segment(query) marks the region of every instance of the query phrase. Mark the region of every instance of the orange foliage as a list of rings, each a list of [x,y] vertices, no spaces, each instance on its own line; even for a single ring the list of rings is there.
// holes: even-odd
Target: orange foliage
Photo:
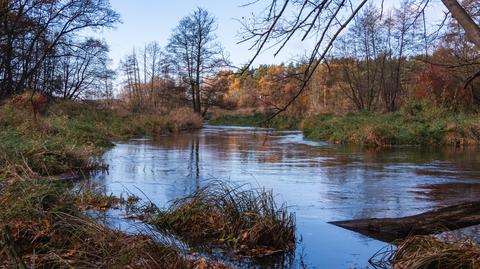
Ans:
[[[259,79],[257,92],[260,100],[266,108],[282,108],[297,94],[300,88],[299,80],[296,77],[296,70],[292,68],[288,68],[282,65],[280,66],[273,66],[268,69],[266,74]],[[289,109],[290,113],[298,116],[303,113],[308,106],[308,96],[302,94]]]
[[[12,104],[15,108],[20,109],[32,109],[34,113],[41,112],[43,112],[45,109],[49,99],[47,95],[40,93],[26,92],[26,93],[19,95],[15,96],[12,100]]]

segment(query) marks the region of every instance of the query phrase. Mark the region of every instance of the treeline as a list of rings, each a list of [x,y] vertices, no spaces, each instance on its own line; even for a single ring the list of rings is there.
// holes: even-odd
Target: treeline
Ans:
[[[387,112],[396,111],[407,103],[414,101],[429,101],[432,105],[458,109],[478,109],[480,104],[480,51],[468,41],[460,25],[453,18],[447,18],[443,30],[427,36],[423,23],[415,6],[404,0],[402,7],[388,13],[372,5],[368,6],[358,15],[345,33],[337,42],[328,59],[318,67],[309,82],[306,89],[288,109],[289,114],[295,116],[323,113],[342,113],[354,111]],[[263,65],[240,74],[231,73],[227,76],[229,83],[227,93],[223,96],[231,108],[247,108],[279,110],[285,107],[297,94],[302,84],[301,76],[309,63],[299,63],[286,65]],[[464,1],[464,5],[478,24],[480,21],[480,12],[476,1]],[[225,77],[224,72],[216,77]]]
[[[168,111],[179,105],[190,105],[196,113],[205,116],[211,105],[220,105],[220,99],[222,92],[226,90],[224,82],[216,80],[214,76],[229,64],[224,54],[224,50],[218,42],[215,33],[217,27],[216,20],[207,10],[199,8],[181,20],[171,34],[168,44],[163,48],[156,42],[145,45],[144,49],[134,50],[121,61],[120,69],[124,79],[120,97],[126,101],[133,110],[163,110]]]
[[[352,111],[394,112],[411,101],[427,100],[438,106],[454,108],[477,109],[480,103],[479,81],[480,55],[478,48],[469,42],[463,29],[452,17],[447,16],[443,27],[428,35],[424,16],[415,1],[402,1],[400,8],[389,11],[368,4],[355,17],[335,42],[328,55],[310,76],[304,92],[299,93],[312,69],[309,61],[285,65],[261,65],[255,68],[232,70],[224,51],[215,34],[217,23],[215,17],[206,10],[199,8],[179,21],[166,44],[152,42],[124,57],[116,72],[109,68],[108,47],[103,41],[87,36],[96,30],[113,27],[120,19],[118,14],[112,10],[108,0],[13,0],[0,2],[0,99],[27,92],[68,99],[87,98],[114,98],[113,82],[119,75],[123,82],[117,96],[133,111],[168,112],[179,106],[189,106],[198,114],[206,116],[212,106],[229,109],[244,108],[279,111],[288,106],[288,113],[295,116],[324,113],[342,113]],[[479,0],[465,0],[462,4],[475,22],[480,23]]]
[[[111,94],[112,90],[111,82],[114,72],[108,68],[108,47],[103,41],[88,37],[88,33],[100,29],[113,27],[120,19],[118,14],[112,10],[108,0],[8,0],[0,2],[0,98],[4,98],[27,91],[41,93],[48,96],[57,96],[69,99],[73,99],[89,94]]]

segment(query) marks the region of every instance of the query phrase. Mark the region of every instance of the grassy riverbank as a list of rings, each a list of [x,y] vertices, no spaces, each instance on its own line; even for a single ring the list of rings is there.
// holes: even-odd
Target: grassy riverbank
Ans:
[[[397,112],[381,114],[363,113],[349,114],[341,116],[323,115],[310,117],[303,121],[302,128],[307,138],[319,140],[326,140],[335,143],[348,143],[368,145],[373,146],[406,145],[478,145],[480,141],[480,116],[475,113],[456,112],[445,109],[429,108],[425,105],[419,104],[408,106]]]
[[[389,113],[351,113],[343,115],[323,115],[309,116],[304,119],[297,119],[286,116],[280,116],[272,120],[267,126],[280,129],[301,129],[307,138],[315,140],[322,140],[340,144],[359,144],[369,146],[414,145],[426,146],[447,145],[454,145],[459,146],[480,144],[480,117],[478,113],[453,111],[440,108],[432,108],[427,104],[412,104],[404,107],[401,111]],[[272,114],[264,113],[257,113],[252,115],[237,114],[220,116],[211,121],[210,124],[219,125],[259,126]]]
[[[198,129],[202,125],[200,117],[186,111],[177,111],[163,116],[152,114],[137,114],[102,108],[98,106],[65,101],[50,105],[43,114],[34,117],[28,109],[17,109],[11,103],[0,107],[0,166],[8,166],[10,170],[4,170],[0,173],[0,177],[8,177],[21,172],[25,169],[42,176],[68,173],[72,174],[98,168],[98,164],[92,158],[100,153],[106,148],[113,145],[111,139],[122,139],[139,135],[153,135],[166,134],[186,129]]]
[[[266,121],[274,114],[267,112],[257,112],[253,114],[239,114],[233,113],[220,115],[216,117],[209,121],[209,124],[218,126],[223,125],[233,126],[254,127],[264,127],[280,129],[280,130],[297,129],[300,127],[301,120],[296,118],[283,115],[279,115],[274,118],[270,121]]]
[[[222,264],[214,264],[202,259],[187,258],[176,246],[155,240],[148,236],[133,236],[105,227],[86,210],[104,211],[114,207],[126,209],[137,199],[122,199],[104,193],[94,186],[73,184],[64,179],[104,168],[98,158],[104,150],[114,145],[110,141],[143,135],[162,135],[202,127],[202,118],[186,109],[179,109],[166,115],[132,113],[125,110],[106,108],[101,103],[91,104],[62,101],[50,105],[34,116],[30,109],[16,107],[14,102],[8,101],[0,108],[0,205],[0,267],[13,268],[180,268],[229,268]],[[240,192],[236,189],[218,188],[209,188],[180,200],[170,210],[150,212],[146,220],[163,230],[179,234],[188,242],[194,237],[197,242],[208,242],[212,237],[254,256],[253,249],[257,249],[258,255],[266,255],[292,249],[295,243],[295,227],[293,215],[288,214],[285,207],[277,208],[271,193],[247,191]],[[225,202],[222,207],[217,203],[221,198]],[[242,249],[247,244],[249,249]],[[195,230],[197,234],[189,233]]]
[[[72,102],[61,102],[48,106],[43,113],[34,116],[29,109],[17,108],[9,101],[0,108],[0,208],[0,246],[0,267],[15,268],[195,268],[195,261],[186,260],[177,248],[166,243],[158,242],[146,236],[132,236],[107,228],[85,213],[85,209],[106,210],[121,200],[91,189],[75,190],[70,184],[54,179],[60,175],[74,175],[97,169],[103,165],[95,158],[111,145],[111,140],[146,134],[163,134],[190,128],[198,128],[202,125],[199,117],[179,113],[162,116],[126,113],[93,105],[89,105]]]

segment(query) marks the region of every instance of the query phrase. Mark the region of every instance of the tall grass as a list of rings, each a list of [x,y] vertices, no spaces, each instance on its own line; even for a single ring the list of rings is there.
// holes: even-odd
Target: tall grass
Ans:
[[[6,178],[13,174],[24,173],[23,168],[27,167],[39,175],[56,175],[66,173],[74,174],[98,168],[102,165],[95,158],[100,152],[113,145],[111,139],[122,139],[138,135],[158,135],[192,129],[201,128],[202,122],[200,117],[186,109],[181,109],[174,111],[167,115],[123,113],[112,109],[102,109],[94,105],[89,105],[71,101],[62,101],[50,105],[42,115],[33,116],[29,109],[17,108],[11,102],[0,108],[0,166],[9,166],[10,170],[3,173]]]
[[[292,250],[295,244],[295,217],[293,213],[289,213],[284,205],[278,207],[271,192],[260,190],[248,190],[223,183],[215,182],[196,191],[187,197],[174,201],[168,210],[147,214],[147,219],[151,224],[179,235],[186,241],[194,243],[209,243],[220,244],[235,249],[238,253],[254,256],[258,256]]]

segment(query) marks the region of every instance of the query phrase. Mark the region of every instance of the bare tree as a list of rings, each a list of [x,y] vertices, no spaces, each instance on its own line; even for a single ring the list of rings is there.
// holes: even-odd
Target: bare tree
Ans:
[[[458,1],[454,0],[442,0],[443,3],[451,13],[452,15],[464,29],[469,40],[476,45],[479,50],[480,48],[480,27],[477,22],[474,21],[472,17],[465,9],[465,8],[460,5]]]
[[[0,96],[6,96],[21,91],[26,88],[33,90],[40,84],[42,79],[53,81],[51,68],[57,54],[56,49],[66,40],[73,41],[69,46],[77,46],[75,34],[87,29],[91,30],[108,27],[113,27],[119,20],[119,15],[112,10],[108,0],[10,0],[1,2],[0,11]]]
[[[325,59],[336,40],[353,20],[369,0],[319,0],[315,1],[303,0],[258,0],[250,3],[251,5],[256,4],[267,3],[261,13],[243,21],[244,30],[242,42],[251,42],[254,55],[248,65],[247,69],[261,52],[272,47],[276,48],[275,55],[279,53],[291,40],[299,37],[302,41],[312,37],[314,45],[308,58],[308,63],[303,75],[301,84],[297,93],[284,107],[278,109],[272,118],[284,111],[298,98],[307,87],[308,82],[312,77],[314,72]],[[461,24],[473,43],[480,47],[480,28],[460,4],[455,0],[441,0],[446,7]],[[420,18],[428,4],[430,4],[430,0],[414,0],[417,7],[415,19]]]
[[[193,108],[196,113],[202,114],[202,98],[201,94],[203,81],[207,76],[212,74],[220,67],[225,66],[225,61],[222,52],[224,51],[216,41],[215,29],[217,29],[216,20],[206,9],[199,8],[190,15],[182,19],[172,33],[167,49],[174,59],[180,75],[189,86]]]
[[[56,92],[64,99],[75,99],[81,96],[85,97],[93,95],[100,87],[99,82],[112,74],[108,68],[108,46],[99,40],[92,39],[88,39],[75,47],[63,46],[60,51],[61,55],[58,56],[56,76],[61,86]]]

